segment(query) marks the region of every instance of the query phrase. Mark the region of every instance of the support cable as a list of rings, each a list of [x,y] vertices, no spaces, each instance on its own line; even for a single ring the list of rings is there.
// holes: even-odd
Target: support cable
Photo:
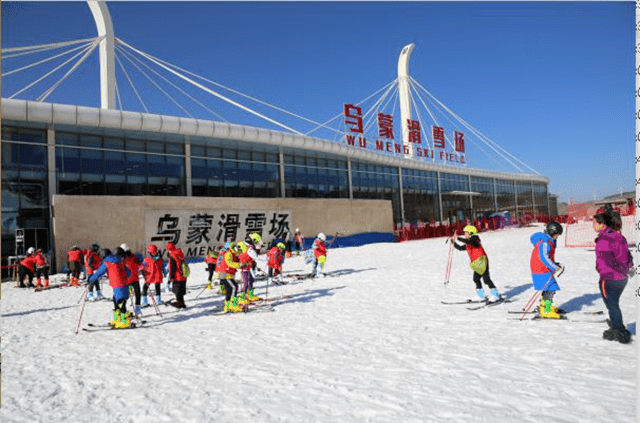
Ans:
[[[62,56],[69,54],[80,49],[88,47],[92,43],[88,43],[83,45],[70,49],[51,57],[42,60],[38,62],[27,65],[22,67],[2,74],[1,76],[4,77],[20,72],[20,71],[28,69],[50,61]]]
[[[495,151],[496,151],[493,145],[502,151],[525,167],[526,167],[537,175],[541,174],[535,170],[510,153],[498,144],[487,137],[474,128],[467,122],[463,119],[457,115],[446,106],[437,99],[416,81],[414,80],[418,87],[419,87],[426,93],[431,97],[442,107],[461,123],[471,131],[488,145]],[[515,167],[522,172],[522,170],[516,166]]]
[[[98,39],[102,39],[102,37],[93,37],[95,38],[90,38],[64,42],[19,47],[5,48],[2,49],[2,59],[6,59],[28,54],[40,52],[48,50],[52,50],[58,48],[70,45],[82,43],[90,43],[94,42]],[[12,53],[17,53],[20,52],[20,54],[9,54]]]
[[[162,79],[171,86],[177,90],[203,108],[218,118],[225,122],[228,121],[214,111],[210,109],[204,104],[195,98],[189,95],[189,94],[160,74],[148,65],[128,51],[120,46],[117,46],[119,52],[126,55],[126,57],[130,60],[132,59],[144,66],[149,70]]]
[[[205,91],[212,95],[213,95],[252,114],[299,135],[305,135],[298,131],[278,122],[259,113],[226,97],[179,73],[153,59],[150,59],[147,54],[138,50],[119,39],[116,40],[120,43],[140,54],[146,57],[151,61],[162,67],[180,78]]]
[[[123,65],[118,56],[115,56],[116,61],[125,75],[125,76],[132,88],[136,96],[143,107],[146,113],[149,113],[149,111],[134,85],[126,70]]]
[[[12,99],[18,95],[35,85],[59,69],[66,65],[85,52],[91,48],[91,46],[87,46],[85,49],[77,53],[63,63],[59,65],[49,72],[30,84],[24,87],[8,98]]]
[[[66,74],[53,85],[44,93],[36,101],[43,101],[70,75],[78,68],[95,49],[98,45],[100,41],[96,41],[86,53],[68,70]]]
[[[126,55],[122,54],[123,57],[130,63],[141,73],[159,90],[172,102],[185,113],[188,117],[193,118],[193,117],[188,111],[160,86],[145,72],[136,64],[130,59]]]

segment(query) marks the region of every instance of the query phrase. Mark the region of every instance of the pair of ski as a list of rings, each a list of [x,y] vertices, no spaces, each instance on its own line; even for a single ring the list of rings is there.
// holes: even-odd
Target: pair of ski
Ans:
[[[271,304],[265,303],[259,304],[261,303],[252,303],[247,305],[242,305],[242,313],[257,312],[266,312],[275,311],[275,307]],[[218,306],[212,311],[211,315],[216,316],[230,315],[239,314],[231,312],[224,311],[223,307]]]
[[[59,283],[61,284],[57,284],[46,286],[48,287],[43,286],[37,287],[34,288],[34,292],[39,292],[51,289],[60,288],[66,287],[69,286],[69,283]]]
[[[494,301],[478,300],[471,300],[471,299],[464,301],[455,301],[453,302],[441,301],[442,304],[449,305],[462,305],[481,304],[479,305],[466,308],[469,310],[478,310],[483,309],[488,307],[492,307],[501,304],[515,301],[512,299],[507,299],[503,297],[498,298],[500,299]]]
[[[560,320],[577,322],[598,323],[605,323],[607,319],[593,319],[595,318],[587,319],[583,319],[570,317],[570,315],[587,316],[600,316],[604,315],[604,311],[577,311],[571,312],[559,313],[560,317],[559,319],[541,317],[539,313],[535,312],[529,312],[514,310],[509,310],[508,313],[510,314],[523,315],[527,314],[526,318],[518,317],[510,318],[510,320],[525,320],[529,321],[540,320]]]
[[[126,330],[135,329],[143,327],[148,322],[145,320],[141,320],[136,323],[132,323],[131,326],[124,328],[118,328],[110,323],[102,324],[95,324],[89,323],[86,327],[82,327],[83,331],[90,332],[102,331],[113,330]]]

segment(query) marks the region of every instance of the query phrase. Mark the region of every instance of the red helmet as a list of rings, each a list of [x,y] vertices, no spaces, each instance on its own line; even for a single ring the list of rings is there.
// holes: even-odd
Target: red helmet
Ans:
[[[166,246],[166,247],[168,251],[172,251],[176,249],[175,244],[172,242],[168,242]]]
[[[147,248],[147,252],[151,255],[154,256],[156,255],[158,251],[157,247],[153,244],[149,244]]]

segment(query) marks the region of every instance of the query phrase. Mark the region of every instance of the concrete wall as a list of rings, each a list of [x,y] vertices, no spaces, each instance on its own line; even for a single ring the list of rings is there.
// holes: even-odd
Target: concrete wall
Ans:
[[[56,266],[59,273],[66,264],[66,253],[74,243],[82,249],[97,241],[101,246],[113,249],[122,243],[127,243],[134,253],[142,253],[145,249],[145,210],[179,210],[202,209],[212,210],[229,209],[241,210],[248,209],[260,210],[264,209],[291,210],[294,226],[299,228],[305,237],[313,237],[321,231],[330,236],[338,232],[348,235],[367,232],[393,232],[392,202],[388,200],[310,199],[292,198],[230,198],[141,196],[137,197],[115,196],[77,196],[53,195],[53,227],[55,248]]]

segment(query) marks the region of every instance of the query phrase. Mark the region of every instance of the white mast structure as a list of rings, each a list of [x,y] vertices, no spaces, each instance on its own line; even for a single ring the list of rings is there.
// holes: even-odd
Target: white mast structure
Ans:
[[[115,89],[115,39],[112,22],[106,3],[107,2],[95,0],[87,0],[88,5],[94,18],[98,32],[98,36],[103,38],[99,45],[100,77],[101,101],[101,108],[106,109],[115,109],[116,92]]]
[[[403,48],[400,54],[398,62],[398,88],[401,117],[401,122],[403,145],[408,148],[409,154],[404,156],[407,158],[413,158],[413,150],[409,142],[409,133],[407,121],[412,119],[412,114],[410,102],[409,81],[409,74],[408,72],[410,56],[416,44],[412,43]]]

